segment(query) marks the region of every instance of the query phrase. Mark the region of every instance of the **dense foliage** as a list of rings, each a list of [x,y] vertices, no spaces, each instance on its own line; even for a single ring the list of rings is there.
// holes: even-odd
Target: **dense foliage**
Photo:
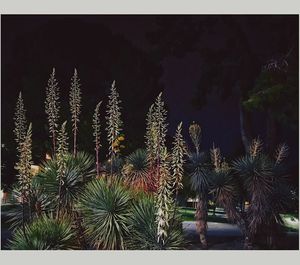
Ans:
[[[126,156],[121,151],[126,143],[121,116],[120,97],[114,81],[111,86],[106,112],[108,152],[105,160],[100,162],[99,156],[102,144],[100,143],[101,125],[100,112],[101,100],[96,106],[94,114],[91,118],[95,147],[95,158],[89,154],[79,150],[77,143],[79,116],[81,112],[81,96],[79,80],[76,69],[73,76],[70,93],[71,120],[73,132],[73,152],[70,154],[67,121],[59,124],[59,92],[54,68],[46,89],[46,106],[50,135],[53,141],[53,152],[51,157],[40,165],[37,173],[32,171],[32,124],[25,129],[26,124],[24,103],[20,94],[17,102],[14,131],[17,143],[18,159],[16,166],[18,173],[18,181],[13,188],[11,201],[15,206],[8,213],[13,234],[9,247],[13,249],[87,249],[120,250],[131,249],[162,250],[185,249],[187,244],[183,234],[181,219],[178,209],[180,192],[184,189],[190,189],[194,192],[187,195],[196,197],[196,208],[195,219],[202,249],[208,248],[207,229],[208,209],[209,201],[224,209],[230,222],[237,223],[243,234],[246,248],[261,242],[269,247],[274,247],[283,222],[280,214],[288,210],[292,196],[292,190],[286,178],[285,161],[288,155],[288,147],[284,144],[279,145],[272,154],[263,151],[263,142],[258,138],[253,140],[245,155],[228,162],[222,157],[220,149],[214,146],[210,150],[210,160],[208,153],[200,148],[202,133],[201,126],[193,121],[188,130],[193,145],[190,149],[183,138],[183,122],[178,123],[171,148],[167,143],[168,124],[166,107],[161,92],[149,109],[146,119],[145,149],[138,149]],[[244,210],[245,200],[249,202],[248,208]]]

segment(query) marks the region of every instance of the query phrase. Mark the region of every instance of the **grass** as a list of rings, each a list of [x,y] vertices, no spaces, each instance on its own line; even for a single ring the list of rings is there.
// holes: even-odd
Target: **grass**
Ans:
[[[180,208],[179,209],[179,213],[180,213],[182,217],[182,221],[195,221],[195,210],[194,208],[182,207]],[[215,214],[217,214],[214,217],[213,212],[211,209],[210,209],[208,213],[208,222],[215,222],[224,223],[228,223],[226,217],[220,216],[220,214],[224,215],[224,211],[216,210]]]
[[[299,232],[299,218],[298,214],[290,213],[288,214],[281,214],[281,218],[282,217],[284,221],[284,225],[283,227],[285,231],[290,232]],[[213,217],[213,212],[210,208],[208,214],[208,222],[209,222],[229,223],[226,217],[221,215],[225,215],[224,211],[221,210],[217,208],[215,217],[214,215]],[[193,208],[185,207],[181,207],[180,206],[179,211],[182,217],[182,221],[195,221],[195,209]]]
[[[299,232],[299,215],[297,214],[281,214],[281,216],[284,222],[284,227],[286,231],[291,232]]]

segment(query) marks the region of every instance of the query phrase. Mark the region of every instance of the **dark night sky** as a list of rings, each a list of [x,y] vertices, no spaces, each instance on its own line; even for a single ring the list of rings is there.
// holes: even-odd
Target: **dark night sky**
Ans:
[[[144,105],[140,115],[145,115],[148,108],[160,90],[164,89],[164,98],[167,104],[169,111],[170,134],[172,135],[178,122],[183,121],[187,133],[188,124],[195,120],[203,127],[203,148],[208,149],[214,141],[226,154],[234,152],[241,148],[239,125],[238,98],[236,93],[224,99],[216,92],[211,92],[208,97],[207,102],[202,108],[197,108],[191,103],[198,90],[205,86],[201,82],[206,65],[201,54],[192,49],[180,56],[166,53],[161,56],[155,56],[156,46],[149,39],[149,33],[158,29],[157,16],[107,16],[82,16],[78,17],[70,16],[2,16],[2,130],[12,130],[11,120],[16,96],[19,90],[26,90],[30,83],[30,94],[38,96],[33,100],[41,103],[31,103],[32,98],[24,94],[29,117],[33,119],[43,119],[43,109],[37,109],[43,106],[43,92],[52,66],[57,67],[58,79],[66,94],[73,67],[78,67],[83,86],[83,96],[88,104],[94,105],[96,98],[103,95],[97,90],[99,86],[106,93],[112,78],[117,78],[117,84],[127,86],[126,79],[121,73],[119,79],[113,74],[114,66],[121,72],[122,67],[133,83],[143,84],[151,80],[156,87],[152,94],[147,92],[152,88],[142,86],[137,90],[132,89],[132,94],[127,95],[125,90],[120,90],[121,98],[124,102],[123,109],[126,118],[126,102],[132,102],[126,97],[132,97],[137,93],[144,94],[146,98],[140,103]],[[249,42],[251,49],[255,51],[257,56],[264,53],[264,59],[276,52],[277,46],[272,44],[273,40],[280,39],[275,30],[270,31],[266,24],[256,22],[257,18],[245,17],[241,16],[237,19]],[[196,46],[206,45],[218,51],[226,45],[226,39],[231,32],[221,23],[216,23],[203,37]],[[264,133],[261,128],[265,126],[263,118],[264,114],[255,116],[254,132],[264,137]],[[129,71],[131,57],[135,52],[139,66],[136,74]],[[287,142],[296,142],[295,133],[284,132],[282,137],[295,137]],[[293,27],[297,29],[297,18],[290,19]],[[276,16],[266,16],[266,21],[277,20]],[[158,74],[142,73],[156,68]],[[138,111],[138,103],[133,103],[132,112]],[[9,131],[2,136],[2,141],[9,139]],[[111,57],[111,66],[101,65],[108,61]],[[135,122],[131,120],[134,115],[128,118],[129,125]],[[118,61],[123,55],[126,61]],[[179,43],[184,36],[178,35]],[[28,74],[32,78],[37,77],[35,81],[30,80]],[[203,21],[199,15],[199,24]],[[197,17],[193,16],[193,20],[197,21]],[[251,18],[256,23],[252,25]],[[144,58],[139,61],[139,55]],[[76,52],[69,54],[69,50]]]

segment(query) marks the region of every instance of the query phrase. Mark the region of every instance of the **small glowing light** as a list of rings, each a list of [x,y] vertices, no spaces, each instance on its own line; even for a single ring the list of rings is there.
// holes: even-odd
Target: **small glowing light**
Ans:
[[[31,165],[31,171],[32,175],[37,175],[35,174],[39,173],[40,167],[37,165]]]
[[[51,156],[47,153],[46,154],[46,160],[51,160]]]

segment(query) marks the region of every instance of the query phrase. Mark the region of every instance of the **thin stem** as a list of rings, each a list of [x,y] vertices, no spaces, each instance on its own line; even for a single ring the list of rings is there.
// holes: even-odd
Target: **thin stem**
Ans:
[[[60,215],[61,201],[62,185],[62,177],[60,173],[59,182],[59,198],[58,203],[57,216],[58,221],[60,217]]]
[[[99,156],[98,158],[99,154],[99,148],[97,147],[95,148],[96,152],[96,163],[97,177],[98,177],[100,172],[99,171]]]
[[[25,212],[24,201],[25,195],[24,188],[22,188],[22,194],[21,192],[22,196],[22,228],[25,239],[27,242],[28,244],[29,242],[26,232],[25,225]]]
[[[55,157],[56,151],[55,135],[55,134],[54,130],[52,133],[52,137],[53,149],[53,157]]]
[[[74,138],[73,142],[74,141],[73,143],[74,147],[73,153],[75,158],[76,156],[76,151],[77,147],[76,143],[77,137],[77,127],[75,122]]]

